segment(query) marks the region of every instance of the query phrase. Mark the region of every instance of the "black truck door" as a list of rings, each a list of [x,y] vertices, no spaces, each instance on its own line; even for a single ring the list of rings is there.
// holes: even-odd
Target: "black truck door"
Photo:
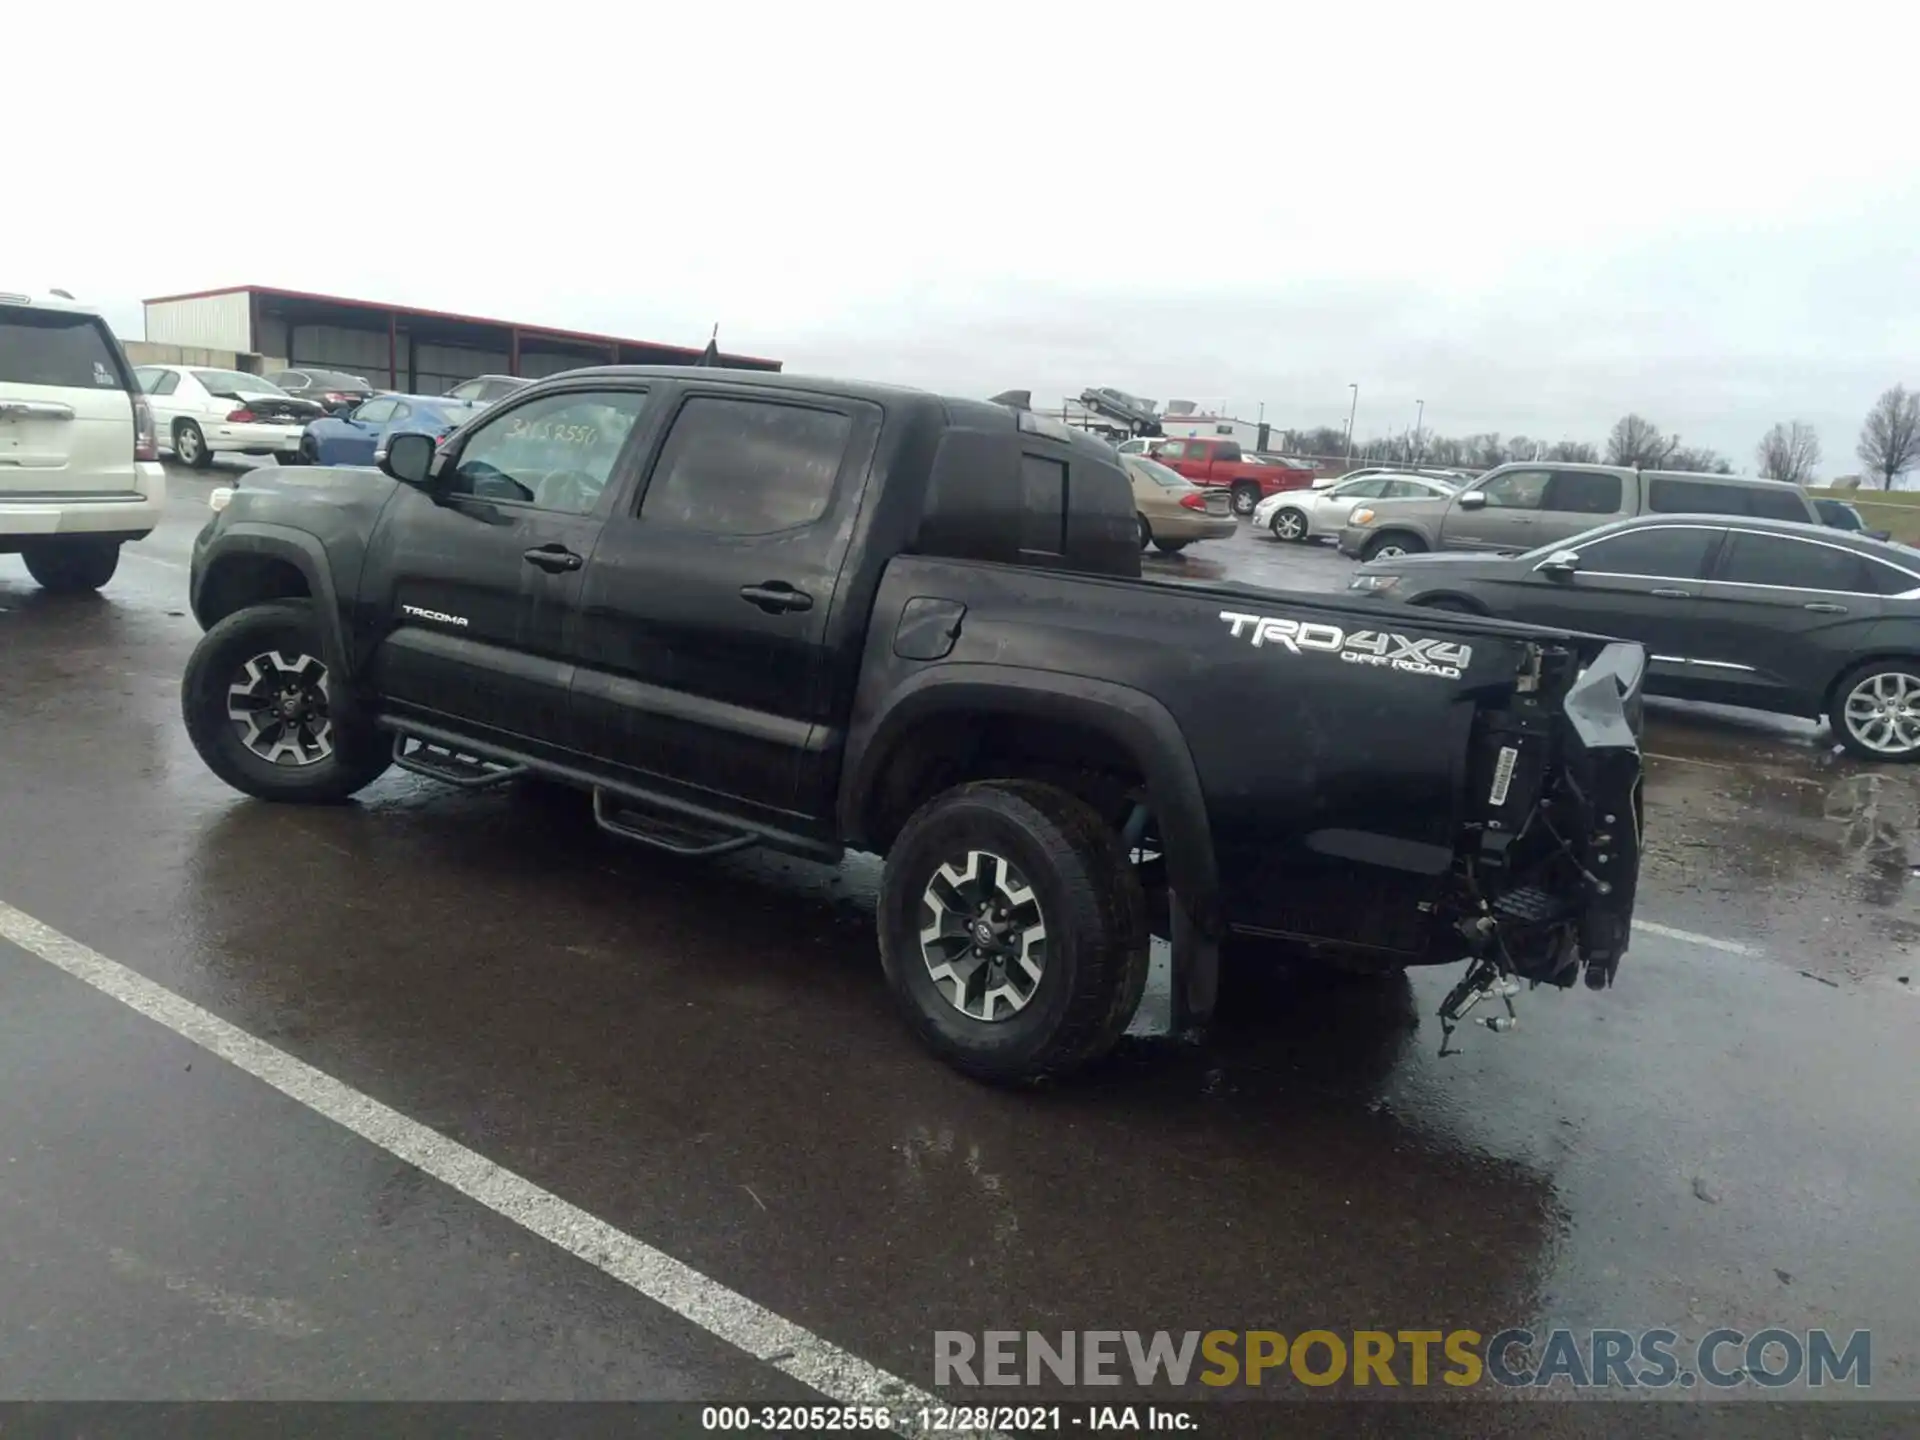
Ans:
[[[805,831],[811,819],[796,802],[803,766],[828,746],[823,643],[882,415],[872,403],[806,393],[716,385],[691,384],[677,398],[643,486],[608,521],[584,584],[579,665],[573,683],[574,728],[584,748],[644,784],[694,799],[719,796],[770,823]]]
[[[615,489],[647,393],[603,387],[545,395],[520,406],[502,406],[443,459],[436,497],[405,488],[387,509],[369,548],[360,591],[359,621],[371,650],[375,692],[394,709],[534,744],[536,748],[569,748],[569,697],[581,583]]]

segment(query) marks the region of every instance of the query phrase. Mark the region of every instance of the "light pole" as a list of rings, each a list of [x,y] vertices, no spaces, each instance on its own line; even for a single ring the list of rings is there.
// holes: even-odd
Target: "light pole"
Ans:
[[[1358,387],[1357,382],[1350,382],[1349,387],[1352,392],[1352,397],[1346,437],[1346,452],[1345,459],[1350,464],[1353,452],[1354,434],[1354,423],[1357,412],[1357,405]]]
[[[1424,447],[1423,442],[1422,427],[1424,407],[1424,399],[1417,399],[1416,421],[1413,436],[1414,444],[1413,463],[1417,464]]]

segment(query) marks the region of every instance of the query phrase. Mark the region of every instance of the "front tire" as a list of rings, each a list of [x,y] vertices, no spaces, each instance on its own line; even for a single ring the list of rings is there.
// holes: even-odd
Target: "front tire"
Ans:
[[[910,818],[886,854],[878,921],[883,972],[909,1026],[928,1048],[962,1073],[990,1083],[1020,1084],[1071,1073],[1108,1052],[1140,1004],[1146,981],[1149,940],[1145,896],[1119,837],[1087,803],[1057,788],[1030,782],[997,781],[965,784],[936,796]]]
[[[176,458],[190,468],[204,470],[212,464],[212,453],[208,447],[202,430],[194,421],[183,419],[175,423],[173,435],[173,448]]]
[[[1262,498],[1259,488],[1251,484],[1241,484],[1233,487],[1231,491],[1231,503],[1234,514],[1242,518],[1251,516]]]
[[[105,585],[116,572],[120,553],[119,542],[70,538],[40,542],[23,547],[22,559],[32,578],[44,589],[53,594],[77,594],[96,591]]]
[[[1310,523],[1306,514],[1296,507],[1288,506],[1277,511],[1271,519],[1270,529],[1275,539],[1295,543],[1302,543],[1308,538]]]
[[[1920,660],[1892,658],[1865,662],[1846,673],[1834,687],[1828,721],[1843,747],[1855,757],[1878,762],[1910,763],[1920,758]]]
[[[291,452],[284,451],[276,452],[275,457],[277,464],[284,466],[302,466],[310,463],[305,452],[303,440],[301,449]]]
[[[391,746],[378,731],[335,714],[333,680],[326,667],[320,629],[311,600],[290,600],[259,604],[231,614],[206,631],[190,658],[182,684],[182,709],[189,737],[208,768],[234,788],[263,800],[299,803],[329,803],[344,800],[375,779],[391,765]]]
[[[1401,533],[1389,533],[1377,536],[1368,542],[1362,553],[1362,560],[1391,559],[1406,555],[1422,553],[1429,547],[1417,536]]]

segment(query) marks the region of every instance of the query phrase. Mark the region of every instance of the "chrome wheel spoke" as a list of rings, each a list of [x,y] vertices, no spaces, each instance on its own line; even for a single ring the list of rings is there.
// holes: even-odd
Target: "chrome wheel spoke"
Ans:
[[[1847,695],[1839,717],[1853,737],[1868,750],[1887,755],[1904,755],[1920,748],[1920,676],[1900,671],[1883,671],[1862,678]]]

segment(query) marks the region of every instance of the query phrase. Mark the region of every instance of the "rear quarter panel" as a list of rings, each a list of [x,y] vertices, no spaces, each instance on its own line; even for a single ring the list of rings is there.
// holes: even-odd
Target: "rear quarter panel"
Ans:
[[[1128,687],[1165,708],[1183,735],[1210,817],[1224,919],[1243,931],[1410,953],[1419,947],[1423,929],[1419,905],[1438,895],[1463,815],[1469,737],[1480,697],[1508,695],[1524,638],[1491,622],[1421,612],[1408,607],[1245,588],[1085,578],[1009,567],[904,558],[892,563],[879,594],[851,730],[859,735],[887,708],[890,692],[931,666],[958,681],[973,667],[1013,667],[1031,672],[1037,685],[1069,686],[1076,678]],[[912,597],[946,598],[966,606],[958,638],[944,660],[908,663],[893,654],[894,626]],[[1451,663],[1408,662],[1409,650]]]

